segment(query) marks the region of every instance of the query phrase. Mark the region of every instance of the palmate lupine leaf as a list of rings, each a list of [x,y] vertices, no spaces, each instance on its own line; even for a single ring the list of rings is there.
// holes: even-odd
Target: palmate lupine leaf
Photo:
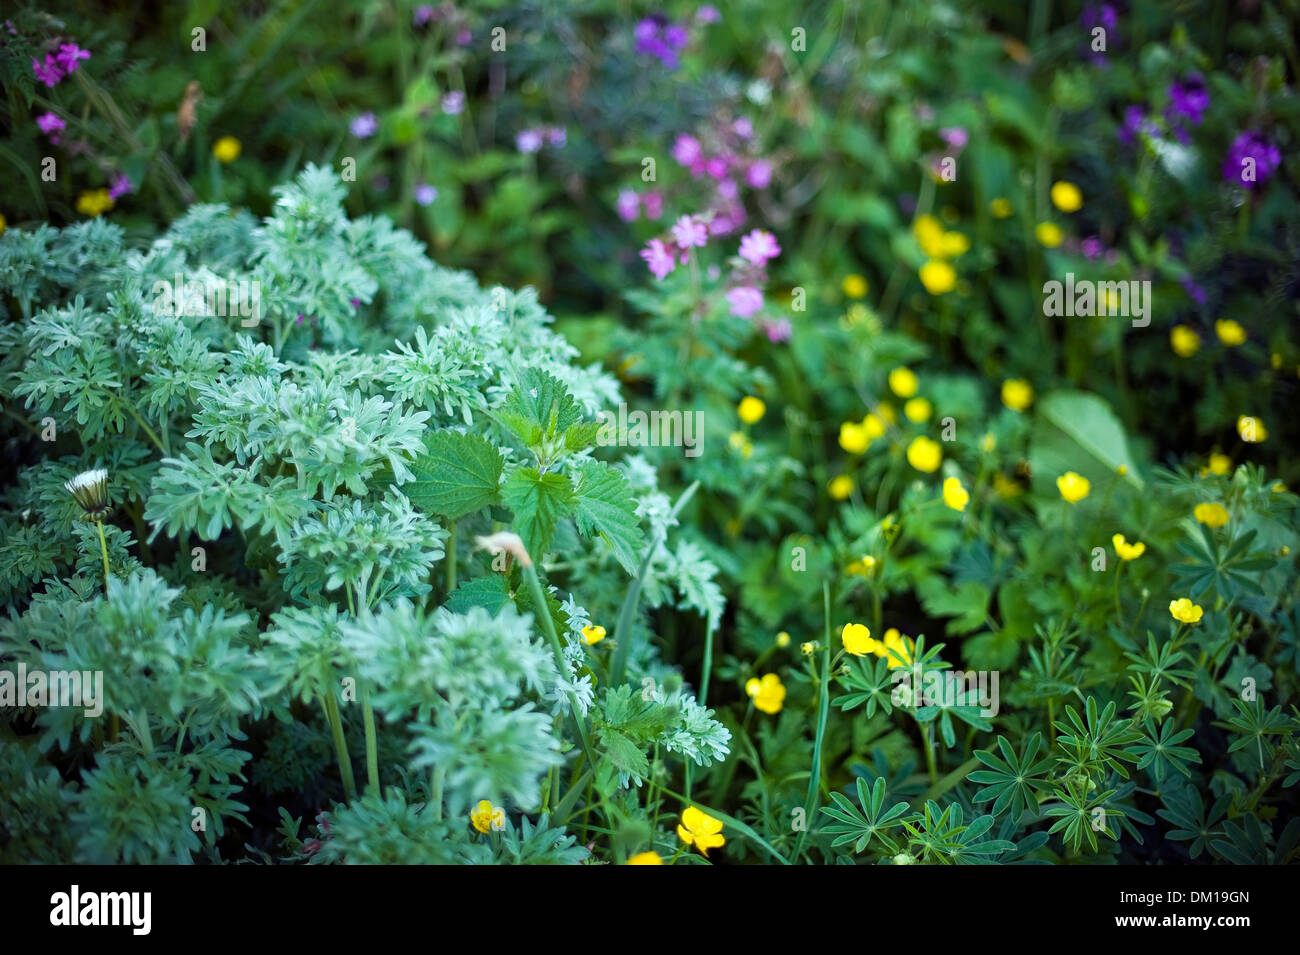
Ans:
[[[1130,752],[1139,757],[1137,770],[1150,769],[1153,778],[1159,784],[1171,770],[1190,778],[1189,763],[1202,761],[1199,752],[1194,748],[1177,745],[1193,736],[1194,730],[1190,728],[1175,732],[1175,720],[1165,720],[1157,731],[1149,722],[1146,726],[1145,738],[1130,748]]]
[[[1086,722],[1073,707],[1066,706],[1066,714],[1069,722],[1057,721],[1053,723],[1059,733],[1057,743],[1063,748],[1085,754],[1089,761],[1101,761],[1126,779],[1130,776],[1121,761],[1136,762],[1138,757],[1123,748],[1142,739],[1142,734],[1129,723],[1114,722],[1116,704],[1112,701],[1098,714],[1096,697],[1088,696],[1085,707]],[[1062,762],[1071,762],[1075,760],[1057,758]]]
[[[1049,756],[1036,760],[1043,743],[1042,735],[1036,732],[1026,741],[1022,755],[1018,756],[1005,738],[999,735],[996,742],[1003,758],[1000,759],[989,751],[979,750],[972,754],[990,769],[972,771],[967,778],[983,787],[974,798],[976,802],[994,801],[991,812],[998,817],[1010,808],[1011,818],[1017,822],[1028,812],[1037,812],[1039,807],[1039,795],[1051,789],[1051,784],[1044,779],[1055,763]]]
[[[503,467],[501,455],[491,443],[479,436],[452,431],[437,431],[426,438],[426,451],[409,466],[416,478],[402,487],[412,505],[420,510],[453,520],[499,501],[499,488]]]
[[[644,544],[644,538],[636,512],[636,504],[626,479],[618,471],[606,464],[592,460],[584,463],[578,470],[576,489],[577,505],[576,518],[579,531],[588,537],[597,534],[607,541],[622,567],[631,575],[636,574]]]
[[[845,796],[837,791],[830,793],[834,806],[820,808],[821,812],[838,821],[825,826],[825,833],[838,836],[831,845],[836,847],[850,843],[854,843],[854,852],[860,853],[874,840],[878,839],[884,850],[891,854],[898,852],[898,843],[887,834],[889,830],[902,827],[909,804],[902,800],[886,810],[882,811],[886,794],[886,784],[884,778],[877,778],[869,791],[865,780],[859,776],[856,781],[857,796],[861,811]]]

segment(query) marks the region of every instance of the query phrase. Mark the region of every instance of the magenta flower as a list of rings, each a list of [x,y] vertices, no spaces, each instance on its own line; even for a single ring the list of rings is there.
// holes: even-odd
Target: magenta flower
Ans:
[[[458,115],[464,110],[465,104],[465,96],[463,92],[457,91],[451,91],[444,95],[441,100],[441,108],[444,113],[448,115]]]
[[[435,12],[432,5],[424,4],[417,6],[413,14],[413,25],[418,27],[427,24],[433,17]]]
[[[746,173],[746,181],[753,189],[765,189],[770,183],[772,175],[772,165],[769,161],[760,159],[751,163]]]
[[[647,192],[643,198],[645,214],[649,220],[657,221],[663,216],[663,196],[658,190]]]
[[[717,156],[706,161],[705,166],[705,170],[710,176],[716,180],[721,180],[727,175],[728,165],[727,157]]]
[[[702,152],[699,142],[694,137],[687,135],[678,135],[670,154],[681,165],[687,167],[693,166],[702,159]]]
[[[66,122],[54,113],[48,111],[36,119],[36,123],[43,133],[50,135],[66,128]]]
[[[739,286],[728,291],[726,298],[731,307],[731,313],[737,317],[748,318],[763,307],[763,297],[761,292],[756,288],[749,286]]]
[[[771,342],[776,343],[782,343],[790,340],[792,332],[791,322],[786,317],[774,320],[766,320],[761,323],[762,328]]]
[[[741,258],[756,266],[765,266],[768,261],[775,258],[780,254],[781,250],[774,236],[769,232],[760,229],[756,229],[742,237],[739,249],[739,254]]]
[[[438,190],[434,187],[426,183],[420,183],[416,188],[414,192],[415,201],[422,206],[427,206],[433,203],[436,199],[438,195]]]
[[[350,131],[356,138],[365,139],[374,135],[378,128],[377,118],[373,112],[367,112],[354,118],[350,125]]]
[[[739,117],[732,125],[733,132],[742,139],[748,139],[752,137],[753,133],[753,128],[752,121],[746,117]]]
[[[681,216],[670,230],[677,245],[684,249],[706,246],[708,237],[708,230],[705,224],[700,220],[690,216]]]
[[[639,200],[637,194],[632,190],[622,190],[619,194],[615,207],[620,218],[625,222],[634,222],[638,218],[639,210]]]
[[[734,179],[724,178],[717,183],[717,189],[718,195],[727,200],[734,200],[738,198],[739,194],[739,187]]]
[[[108,190],[109,198],[115,201],[123,195],[131,193],[133,189],[130,179],[125,174],[119,173],[112,182]]]
[[[676,265],[674,251],[660,239],[654,238],[648,243],[647,248],[641,251],[640,255],[646,262],[649,269],[656,278],[661,280],[675,269]]]
[[[463,47],[469,45],[472,40],[472,34],[470,30],[466,28],[462,28],[457,34],[456,39],[457,44]]]
[[[711,5],[706,5],[699,8],[696,12],[696,19],[698,22],[708,24],[720,21],[721,15],[717,9]]]
[[[1223,178],[1228,182],[1241,185],[1248,189],[1253,189],[1267,181],[1281,164],[1281,155],[1278,147],[1252,132],[1246,131],[1238,135],[1232,143],[1222,168]]]
[[[34,58],[32,60],[32,67],[36,78],[50,88],[54,87],[64,76],[64,72],[55,60],[53,56],[47,55],[43,64]]]
[[[959,150],[963,148],[969,142],[969,136],[966,130],[961,127],[953,127],[939,129],[939,136],[950,146]]]
[[[79,60],[90,58],[91,53],[81,48],[75,43],[61,44],[55,58],[56,62],[67,75],[77,70]]]
[[[1083,239],[1080,245],[1082,253],[1089,259],[1096,259],[1100,258],[1104,251],[1103,243],[1099,237],[1094,236]]]
[[[519,132],[516,138],[516,145],[519,152],[527,154],[534,153],[540,150],[543,144],[543,137],[541,131],[534,129],[530,129]]]

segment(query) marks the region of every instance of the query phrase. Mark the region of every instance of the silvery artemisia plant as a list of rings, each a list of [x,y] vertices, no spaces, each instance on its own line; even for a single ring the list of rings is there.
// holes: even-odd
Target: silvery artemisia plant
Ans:
[[[103,716],[57,706],[0,705],[0,860],[9,861],[176,862],[276,849],[275,834],[253,831],[249,808],[280,808],[282,851],[315,861],[577,862],[588,855],[571,829],[605,812],[604,826],[645,825],[636,785],[673,757],[704,766],[726,756],[729,734],[658,657],[634,598],[616,630],[614,616],[636,574],[652,606],[676,600],[716,625],[723,602],[702,552],[677,532],[673,507],[640,457],[607,463],[593,456],[596,411],[620,401],[616,380],[594,367],[581,367],[531,291],[481,290],[470,275],[438,267],[411,236],[382,218],[345,216],[343,185],[330,169],[311,167],[281,188],[265,221],[220,205],[196,205],[146,248],[131,247],[120,228],[98,219],[64,229],[9,230],[0,237],[0,286],[8,319],[0,328],[0,390],[6,402],[8,446],[22,463],[0,502],[0,670],[103,671]],[[256,316],[176,313],[176,279],[258,290]],[[112,510],[97,526],[65,485],[101,469]],[[484,798],[505,808],[505,829],[484,837],[468,825],[467,810]],[[475,550],[476,536],[514,530],[527,561]],[[598,618],[614,631],[603,645],[587,646],[581,632]],[[300,815],[314,816],[333,802],[315,838],[303,838]]]

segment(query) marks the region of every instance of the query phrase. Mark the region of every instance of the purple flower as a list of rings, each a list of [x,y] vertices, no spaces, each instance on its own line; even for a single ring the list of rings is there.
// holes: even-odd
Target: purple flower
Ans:
[[[705,170],[710,176],[716,180],[721,180],[726,176],[728,168],[728,161],[726,157],[722,156],[716,156],[709,159],[705,162]]]
[[[1124,145],[1133,145],[1136,136],[1140,133],[1151,136],[1158,136],[1159,130],[1153,121],[1146,119],[1144,111],[1141,106],[1131,105],[1125,109],[1123,122],[1117,136]]]
[[[78,69],[78,61],[84,59],[90,59],[91,53],[82,49],[75,43],[66,43],[60,45],[58,52],[55,56],[55,60],[65,73],[70,74]]]
[[[708,237],[708,230],[705,224],[700,220],[691,216],[681,216],[670,230],[677,245],[683,249],[706,246]]]
[[[1086,257],[1090,259],[1098,259],[1102,254],[1104,249],[1103,244],[1099,237],[1094,236],[1083,239],[1081,243],[1081,250]]]
[[[639,213],[639,200],[637,194],[632,190],[622,190],[619,194],[615,207],[620,218],[625,222],[631,222],[637,220]]]
[[[1204,305],[1207,300],[1207,296],[1203,288],[1202,288],[1189,277],[1184,277],[1180,281],[1183,288],[1189,297],[1198,305]]]
[[[350,124],[350,131],[356,138],[365,139],[374,135],[378,128],[377,118],[373,112],[367,112],[354,118]]]
[[[359,308],[362,303],[360,299],[354,297],[350,299],[350,303],[354,309]]]
[[[119,173],[112,182],[108,190],[109,198],[115,201],[123,195],[131,193],[133,189],[130,179],[124,173]]]
[[[739,194],[739,187],[734,179],[724,178],[717,183],[717,191],[720,196],[728,200],[734,200],[738,198]]]
[[[32,60],[32,67],[36,78],[50,88],[56,85],[64,76],[64,72],[52,55],[47,55],[43,64],[34,58]]]
[[[426,4],[420,4],[414,11],[412,20],[414,26],[422,26],[428,23],[433,17],[435,12],[433,6]]]
[[[36,123],[43,133],[48,135],[57,132],[66,128],[66,122],[54,113],[48,111],[36,119]]]
[[[633,34],[636,41],[636,52],[644,54],[652,53],[659,34],[659,25],[654,19],[644,18],[638,22],[634,28]]]
[[[415,201],[422,206],[427,206],[433,203],[436,199],[438,195],[438,190],[434,187],[426,183],[420,183],[416,188],[414,192]]]
[[[529,129],[519,132],[516,138],[516,145],[519,152],[527,154],[536,152],[540,150],[543,144],[543,140],[542,131],[535,129]]]
[[[700,143],[694,137],[687,135],[680,135],[676,138],[670,154],[680,165],[689,167],[700,161],[702,157]]]
[[[1222,168],[1222,173],[1225,180],[1252,190],[1269,179],[1281,164],[1281,155],[1278,148],[1253,132],[1245,131],[1238,135],[1232,143]]]
[[[674,251],[660,239],[656,238],[649,241],[646,249],[641,250],[640,255],[646,262],[649,269],[656,278],[661,280],[675,269],[676,263]]]
[[[1088,31],[1095,27],[1100,26],[1108,30],[1114,30],[1118,24],[1118,15],[1115,7],[1109,4],[1102,4],[1098,6],[1085,6],[1081,16],[1081,23]]]
[[[463,92],[457,91],[451,91],[444,95],[441,100],[441,108],[444,113],[448,115],[458,115],[464,110],[465,104],[465,96]]]
[[[653,221],[657,221],[663,216],[663,196],[659,191],[655,190],[645,194],[643,198],[644,208],[647,218]]]
[[[468,46],[472,40],[472,32],[467,28],[463,28],[456,34],[456,41],[459,46]]]
[[[689,41],[689,33],[685,27],[678,24],[670,24],[663,30],[663,38],[668,47],[674,51],[679,51],[685,47]]]
[[[769,340],[774,343],[782,343],[790,340],[792,332],[791,322],[785,318],[781,318],[774,320],[765,320],[760,324]]]
[[[1209,107],[1209,96],[1202,78],[1199,74],[1191,74],[1185,81],[1172,84],[1168,90],[1171,102],[1166,111],[1166,118],[1172,126],[1178,126],[1180,120],[1185,119],[1195,126],[1200,125],[1203,113]]]
[[[739,253],[740,257],[756,266],[764,266],[770,259],[774,259],[780,254],[781,250],[774,236],[769,232],[759,229],[755,229],[743,237],[740,244]]]
[[[772,175],[772,164],[766,160],[760,159],[752,162],[746,172],[746,181],[753,189],[765,189],[770,183]]]
[[[958,150],[962,149],[969,142],[969,136],[967,131],[961,127],[953,127],[951,128],[940,128],[939,133],[940,137],[951,147]]]
[[[696,12],[696,21],[707,24],[712,23],[719,22],[721,18],[719,11],[711,5],[706,5],[699,8]]]
[[[731,307],[731,313],[737,317],[748,318],[763,307],[763,295],[758,289],[751,286],[739,286],[730,290],[726,296],[727,300]]]
[[[753,133],[753,125],[751,120],[746,117],[740,117],[733,122],[732,129],[735,134],[742,139],[748,139],[752,137]]]
[[[546,133],[547,142],[550,146],[558,148],[565,147],[567,140],[566,127],[550,127]]]

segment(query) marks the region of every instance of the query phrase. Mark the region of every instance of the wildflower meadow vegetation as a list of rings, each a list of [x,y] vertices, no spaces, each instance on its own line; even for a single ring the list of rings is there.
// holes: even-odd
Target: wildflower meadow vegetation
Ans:
[[[1283,865],[1300,861],[1300,500],[1300,79],[1297,0],[1159,3],[987,2],[407,3],[158,4],[146,20],[101,2],[23,3],[0,22],[0,437],[0,862],[11,864]]]

